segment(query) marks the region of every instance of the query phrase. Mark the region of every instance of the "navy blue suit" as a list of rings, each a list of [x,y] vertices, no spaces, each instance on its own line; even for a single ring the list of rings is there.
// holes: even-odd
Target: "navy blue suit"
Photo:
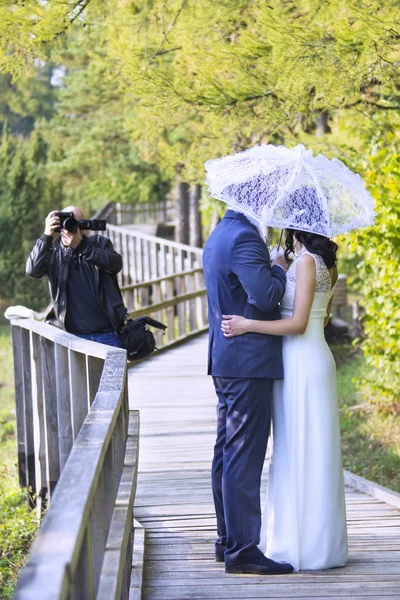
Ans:
[[[209,346],[208,373],[212,375],[218,399],[217,412],[217,433],[212,470],[213,491],[219,539],[217,543],[226,546],[225,561],[227,565],[249,562],[257,556],[261,522],[260,495],[260,481],[270,428],[273,379],[283,377],[281,337],[250,333],[232,338],[224,338],[221,329],[222,314],[235,314],[258,320],[278,320],[280,316],[278,304],[284,293],[286,278],[285,272],[278,266],[271,267],[268,250],[257,229],[243,214],[228,210],[220,223],[211,234],[204,248],[203,262],[207,291],[209,315]]]

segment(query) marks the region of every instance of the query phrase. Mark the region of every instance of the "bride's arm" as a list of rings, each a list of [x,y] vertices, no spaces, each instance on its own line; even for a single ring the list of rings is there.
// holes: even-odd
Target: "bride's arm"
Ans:
[[[275,321],[267,321],[253,320],[233,315],[223,315],[223,319],[221,327],[225,337],[232,337],[251,332],[273,335],[294,335],[303,334],[307,327],[315,291],[316,269],[314,259],[309,254],[305,254],[297,261],[296,268],[296,286],[293,316],[289,318]]]

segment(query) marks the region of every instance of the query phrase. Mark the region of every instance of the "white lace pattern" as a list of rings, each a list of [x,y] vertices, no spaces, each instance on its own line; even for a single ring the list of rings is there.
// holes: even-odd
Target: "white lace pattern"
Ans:
[[[210,195],[227,203],[236,209],[250,215],[264,225],[282,229],[289,228],[316,233],[329,238],[352,229],[373,224],[374,218],[374,201],[366,189],[360,176],[349,169],[340,160],[334,159],[330,160],[322,154],[314,157],[312,152],[300,144],[290,149],[284,147],[267,144],[219,159],[209,160],[205,164]]]
[[[324,261],[321,256],[304,251],[293,261],[287,272],[287,277],[285,293],[281,302],[281,308],[283,312],[293,311],[296,285],[296,268],[299,258],[304,254],[309,254],[315,260],[316,268],[316,273],[315,294],[311,310],[311,316],[319,314],[322,309],[326,309],[328,305],[334,289],[331,289],[331,280],[329,271]]]

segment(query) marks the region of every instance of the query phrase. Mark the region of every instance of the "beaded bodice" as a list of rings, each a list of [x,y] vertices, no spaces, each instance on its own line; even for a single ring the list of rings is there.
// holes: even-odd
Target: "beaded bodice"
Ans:
[[[318,255],[305,251],[300,254],[292,263],[287,272],[287,277],[285,293],[281,302],[281,309],[284,311],[292,311],[294,306],[296,283],[296,266],[300,256],[306,253],[314,258],[316,266],[316,274],[315,293],[310,315],[320,316],[324,309],[325,313],[334,288],[331,290],[331,279],[329,271],[325,264],[324,260]]]

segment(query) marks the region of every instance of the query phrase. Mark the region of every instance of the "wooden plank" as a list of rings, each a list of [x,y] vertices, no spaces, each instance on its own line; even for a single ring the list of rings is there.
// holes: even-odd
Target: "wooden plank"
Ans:
[[[34,425],[33,403],[32,392],[32,381],[31,348],[30,331],[22,328],[21,333],[22,354],[23,376],[23,396],[25,419],[25,437],[26,459],[27,484],[29,492],[29,502],[32,507],[34,504],[33,496],[37,493],[37,486],[35,469]]]
[[[129,600],[141,600],[142,596],[144,560],[145,542],[145,529],[138,521],[134,520],[134,527],[133,534],[134,538],[133,543],[133,548],[132,565],[130,585],[129,596]]]
[[[56,343],[54,348],[55,364],[56,393],[57,401],[58,429],[60,468],[62,470],[69,456],[73,443],[72,413],[71,408],[69,370],[69,354],[67,348]]]
[[[87,377],[88,393],[89,404],[91,405],[96,395],[98,390],[103,369],[104,361],[95,357],[87,355],[86,360]]]
[[[44,600],[67,597],[86,598],[94,598],[94,573],[92,578],[93,553],[90,517],[105,459],[122,405],[126,397],[123,391],[126,374],[126,362],[125,353],[117,349],[109,350],[99,389],[88,416],[82,426],[65,467],[62,472],[51,503],[31,552],[30,559],[21,574],[15,595],[16,600],[40,597]],[[79,589],[70,589],[76,577],[79,584]]]
[[[196,316],[196,301],[193,299],[187,301],[186,307],[186,311],[188,315],[189,326],[189,330],[193,331],[197,329]],[[196,292],[194,275],[187,275],[185,278],[185,288],[187,293],[193,293],[195,290]]]
[[[42,511],[46,508],[48,492],[47,475],[46,434],[43,382],[41,352],[41,345],[40,336],[32,332],[31,337],[31,357],[32,379],[32,391],[34,422],[35,465],[35,472],[38,489],[37,496],[37,501],[38,517],[40,518]]]
[[[14,371],[15,398],[16,414],[17,436],[18,469],[19,483],[21,487],[28,487],[27,461],[26,436],[25,434],[26,420],[24,406],[24,386],[22,348],[22,329],[17,325],[12,325],[11,330],[13,349]]]
[[[345,484],[354,488],[362,492],[398,508],[400,508],[400,494],[386,488],[364,478],[344,470]]]
[[[174,317],[174,306],[170,306],[166,308],[167,322],[167,338],[168,342],[173,341],[175,336]],[[169,299],[174,297],[174,284],[172,279],[166,280],[166,290],[167,288],[166,298]]]
[[[122,475],[107,541],[97,597],[98,600],[108,600],[128,597],[128,590],[129,584],[125,586],[127,577],[126,566],[126,560],[128,559],[130,582],[130,568],[132,564],[132,550],[131,537],[133,517],[133,505],[136,489],[136,483],[138,460],[139,438],[139,411],[132,411],[130,415],[128,433],[124,463],[124,467]]]
[[[50,497],[51,498],[60,474],[60,466],[58,436],[57,392],[56,391],[55,363],[54,346],[53,342],[41,336],[41,356],[45,412],[46,434],[46,452],[48,459],[48,486]]]
[[[133,285],[122,286],[120,291],[125,291],[138,289],[144,286],[148,286],[161,283],[161,282],[174,280],[176,276],[176,273],[172,274],[164,275],[163,276],[153,279],[147,281],[143,281],[137,284]],[[204,272],[202,268],[197,268],[193,269],[189,269],[178,273],[180,276],[191,275],[198,275]],[[204,287],[204,283],[203,285],[200,287]]]
[[[113,225],[109,225],[108,230],[110,233],[115,232],[120,232],[125,233],[128,235],[134,235],[135,239],[145,240],[149,242],[153,242],[157,243],[160,239],[156,236],[137,231],[133,231],[130,229]],[[189,245],[169,240],[163,240],[170,248],[181,252],[183,251],[192,253],[197,256],[201,259],[203,250],[200,248],[195,248]]]
[[[180,277],[176,276],[176,287],[178,294],[173,298],[150,306],[147,299],[144,307],[134,311],[128,315],[131,318],[136,318],[140,316],[143,316],[149,313],[166,309],[171,306],[177,306],[178,316],[181,315],[180,320],[182,327],[180,327],[180,335],[183,335],[184,331],[185,317],[184,318],[185,310],[185,302],[206,295],[206,289],[201,289],[190,293],[188,292],[184,292],[184,283]],[[142,288],[142,292],[145,292],[147,289]]]
[[[71,399],[72,419],[73,437],[75,440],[87,415],[89,409],[88,392],[87,380],[86,361],[85,355],[70,350],[69,361],[69,369],[70,387]]]
[[[210,481],[210,469],[215,432],[215,394],[211,379],[206,377],[207,338],[203,336],[167,352],[161,352],[150,359],[134,366],[129,371],[131,404],[141,411],[141,454],[135,503],[135,516],[145,528],[146,540],[142,597],[149,600],[199,598],[221,600],[233,598],[249,599],[266,598],[353,598],[399,598],[400,578],[400,515],[393,507],[350,488],[346,488],[350,559],[344,568],[271,577],[231,576],[225,574],[223,565],[214,562],[215,519]],[[267,471],[263,475],[262,494],[265,498],[267,483]]]
[[[103,344],[82,339],[59,329],[51,325],[31,319],[13,319],[10,320],[11,324],[17,326],[23,330],[35,333],[49,340],[73,351],[80,352],[83,354],[89,354],[95,357],[105,359],[108,351],[109,347]]]

